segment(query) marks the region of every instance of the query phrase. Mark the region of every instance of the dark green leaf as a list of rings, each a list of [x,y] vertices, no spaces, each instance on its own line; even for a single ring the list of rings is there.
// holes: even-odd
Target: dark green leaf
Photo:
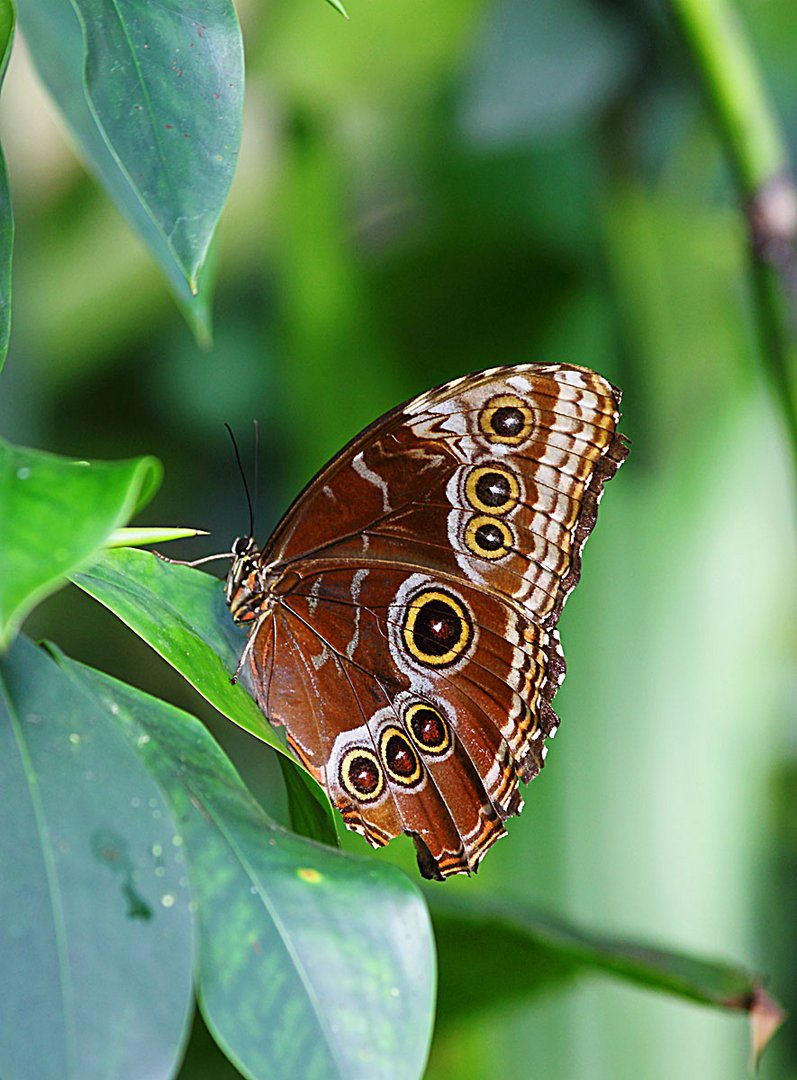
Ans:
[[[167,245],[193,291],[234,174],[240,145],[243,97],[243,48],[240,29],[231,0],[178,0],[170,4],[119,4],[109,0],[72,0],[82,24],[86,51],[85,79],[88,102],[116,162]]]
[[[64,661],[67,670],[105,703],[109,719],[120,726],[168,795],[183,835],[199,917],[199,987],[204,1016],[221,1045],[246,1076],[274,1079],[333,1080],[414,1079],[422,1074],[430,1037],[434,992],[434,951],[426,908],[416,887],[394,867],[351,857],[293,835],[275,826],[247,791],[232,766],[201,724],[187,714],[74,662]]]
[[[114,529],[124,524],[140,506],[146,503],[160,484],[161,466],[153,457],[117,462],[81,462],[11,445],[0,439],[0,521],[3,527],[0,536],[0,647],[10,641],[22,620],[39,601],[62,585],[66,575],[89,560]]]
[[[291,824],[294,831],[305,836],[336,847],[340,845],[334,814],[330,815],[330,804],[325,791],[281,755],[279,761],[287,795]]]
[[[11,317],[11,278],[14,225],[6,167],[2,150],[0,150],[0,369],[2,368],[7,354],[10,333]],[[0,86],[5,76],[13,42],[16,16],[13,0],[0,0]]]
[[[160,228],[139,198],[132,180],[120,166],[97,123],[90,107],[84,83],[85,50],[81,24],[70,0],[21,0],[19,5],[21,25],[33,60],[41,79],[64,116],[78,147],[88,166],[102,184],[120,211],[140,235],[164,272],[187,320],[200,341],[208,340],[210,330],[210,300],[212,269],[207,263],[200,275],[195,296],[192,292],[184,271],[177,261]]]
[[[74,582],[115,613],[181,674],[221,713],[286,756],[306,787],[308,823],[317,817],[320,810],[327,818],[327,827],[314,826],[313,837],[324,840],[335,833],[331,809],[326,798],[319,804],[318,786],[289,753],[243,686],[230,684],[230,677],[236,669],[246,641],[246,634],[234,626],[226,606],[222,586],[217,578],[187,567],[167,564],[149,553],[130,549],[106,551],[88,570],[75,576]],[[295,800],[296,786],[288,794]]]
[[[89,693],[74,684],[46,654],[21,637],[0,665],[0,981],[3,988],[0,1015],[0,1075],[9,1080],[141,1080],[172,1077],[179,1060],[192,1009],[192,920],[179,836],[169,805],[133,750]]]
[[[740,967],[590,932],[525,907],[480,898],[478,904],[460,897],[445,897],[436,892],[430,904],[437,938],[440,973],[440,1019],[451,1020],[465,1011],[482,1008],[485,1000],[495,1002],[528,997],[552,982],[589,969],[611,974],[633,983],[715,1007],[747,1011],[759,1029],[769,1028],[767,1037],[776,1029],[780,1010],[764,992],[760,980]],[[463,969],[463,942],[468,942],[468,974]],[[507,979],[506,969],[522,972],[522,977]]]

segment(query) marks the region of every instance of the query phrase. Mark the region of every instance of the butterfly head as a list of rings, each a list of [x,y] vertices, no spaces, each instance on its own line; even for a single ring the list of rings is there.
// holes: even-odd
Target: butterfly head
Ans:
[[[232,548],[233,561],[227,576],[225,594],[227,603],[234,621],[240,624],[247,624],[255,621],[262,612],[267,598],[267,591],[263,566],[255,538],[250,536],[236,538]]]

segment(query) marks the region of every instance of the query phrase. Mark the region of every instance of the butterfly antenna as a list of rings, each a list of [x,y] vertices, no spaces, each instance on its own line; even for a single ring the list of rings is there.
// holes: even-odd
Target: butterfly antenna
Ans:
[[[224,425],[227,430],[232,442],[240,474],[243,482],[249,513],[249,537],[254,536],[254,516],[253,505],[245,473],[243,467],[239,450],[234,434],[229,424],[225,422]]]
[[[254,468],[253,472],[254,478],[254,483],[253,487],[254,495],[254,505],[257,507],[259,491],[259,471],[260,449],[260,440],[259,423],[256,418],[254,421],[255,435],[255,445]]]

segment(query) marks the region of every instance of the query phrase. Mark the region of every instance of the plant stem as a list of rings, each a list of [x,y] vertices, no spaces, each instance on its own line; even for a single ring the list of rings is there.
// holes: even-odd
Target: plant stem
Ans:
[[[731,0],[671,0],[671,6],[708,94],[735,175],[750,234],[752,282],[762,348],[784,417],[797,465],[797,190],[791,175],[786,147],[756,59]]]

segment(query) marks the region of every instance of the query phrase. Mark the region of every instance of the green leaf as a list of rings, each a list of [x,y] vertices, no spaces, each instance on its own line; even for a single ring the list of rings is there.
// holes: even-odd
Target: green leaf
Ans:
[[[753,1024],[754,1053],[758,1056],[783,1017],[778,1005],[764,993],[761,980],[738,966],[594,933],[522,906],[479,898],[478,904],[460,897],[445,897],[436,892],[430,903],[437,940],[440,975],[439,1011],[442,1021],[460,1020],[462,1013],[483,1008],[486,999],[495,1004],[529,997],[550,984],[589,969],[616,976],[626,981],[707,1005],[749,1013]],[[523,976],[507,979],[504,961]],[[464,970],[463,941],[469,941],[467,976]]]
[[[119,210],[142,238],[165,274],[187,321],[200,342],[208,341],[210,333],[210,303],[213,274],[212,259],[208,260],[196,284],[196,294],[192,293],[184,269],[177,261],[159,226],[145,207],[130,180],[114,156],[91,110],[84,85],[85,50],[81,24],[70,0],[21,0],[19,6],[21,27],[39,76],[63,115],[87,165],[104,187]]]
[[[156,459],[148,457],[118,462],[81,462],[11,445],[0,438],[0,647],[9,643],[23,619],[38,602],[62,585],[67,574],[86,563],[111,533],[152,497],[160,482],[162,468]]]
[[[232,180],[240,147],[243,98],[243,46],[240,28],[231,0],[178,0],[170,4],[120,4],[111,0],[71,0],[83,26],[85,46],[85,85],[90,108],[120,169],[163,238],[193,291]]]
[[[8,349],[11,320],[11,279],[14,226],[8,180],[4,156],[0,149],[0,370],[3,367]],[[11,51],[15,28],[16,12],[13,0],[0,0],[0,86],[4,79]]]
[[[345,855],[291,834],[275,826],[245,788],[235,770],[204,727],[192,717],[89,668],[64,659],[65,668],[105,704],[108,721],[119,726],[166,791],[184,837],[191,882],[199,913],[199,992],[205,1019],[224,1050],[246,1076],[311,1080],[372,1080],[376,1077],[413,1080],[422,1074],[430,1037],[434,995],[434,951],[427,911],[417,888],[392,866]]]
[[[172,540],[189,538],[199,535],[208,535],[206,531],[193,528],[163,526],[165,527],[141,527],[116,529],[105,541],[105,547],[137,547],[150,544],[167,542]]]
[[[229,683],[246,643],[246,633],[232,624],[220,580],[191,568],[168,564],[149,553],[127,548],[105,552],[88,570],[74,576],[73,581],[116,614],[169,663],[222,714],[284,755],[307,789],[306,818],[296,827],[313,830],[313,837],[325,842],[336,833],[331,808],[324,796],[320,804],[318,785],[286,748],[243,686]],[[288,794],[295,803],[295,786]],[[323,815],[319,821],[319,805]]]
[[[349,20],[349,16],[345,8],[342,3],[338,0],[327,0],[328,3],[340,14],[347,20]]]
[[[188,567],[169,564],[150,553],[130,548],[107,550],[85,571],[72,575],[76,584],[108,608],[170,664],[223,715],[294,761],[251,697],[240,684],[233,686],[230,681],[246,642],[246,634],[234,625],[225,603],[222,583],[216,578]]]
[[[192,1010],[193,933],[182,851],[173,841],[179,836],[169,805],[134,751],[89,694],[74,684],[44,652],[21,637],[7,656],[0,659],[0,792],[0,982],[4,990],[0,1019],[0,1075],[9,1080],[129,1080],[173,1076],[180,1058]]]

